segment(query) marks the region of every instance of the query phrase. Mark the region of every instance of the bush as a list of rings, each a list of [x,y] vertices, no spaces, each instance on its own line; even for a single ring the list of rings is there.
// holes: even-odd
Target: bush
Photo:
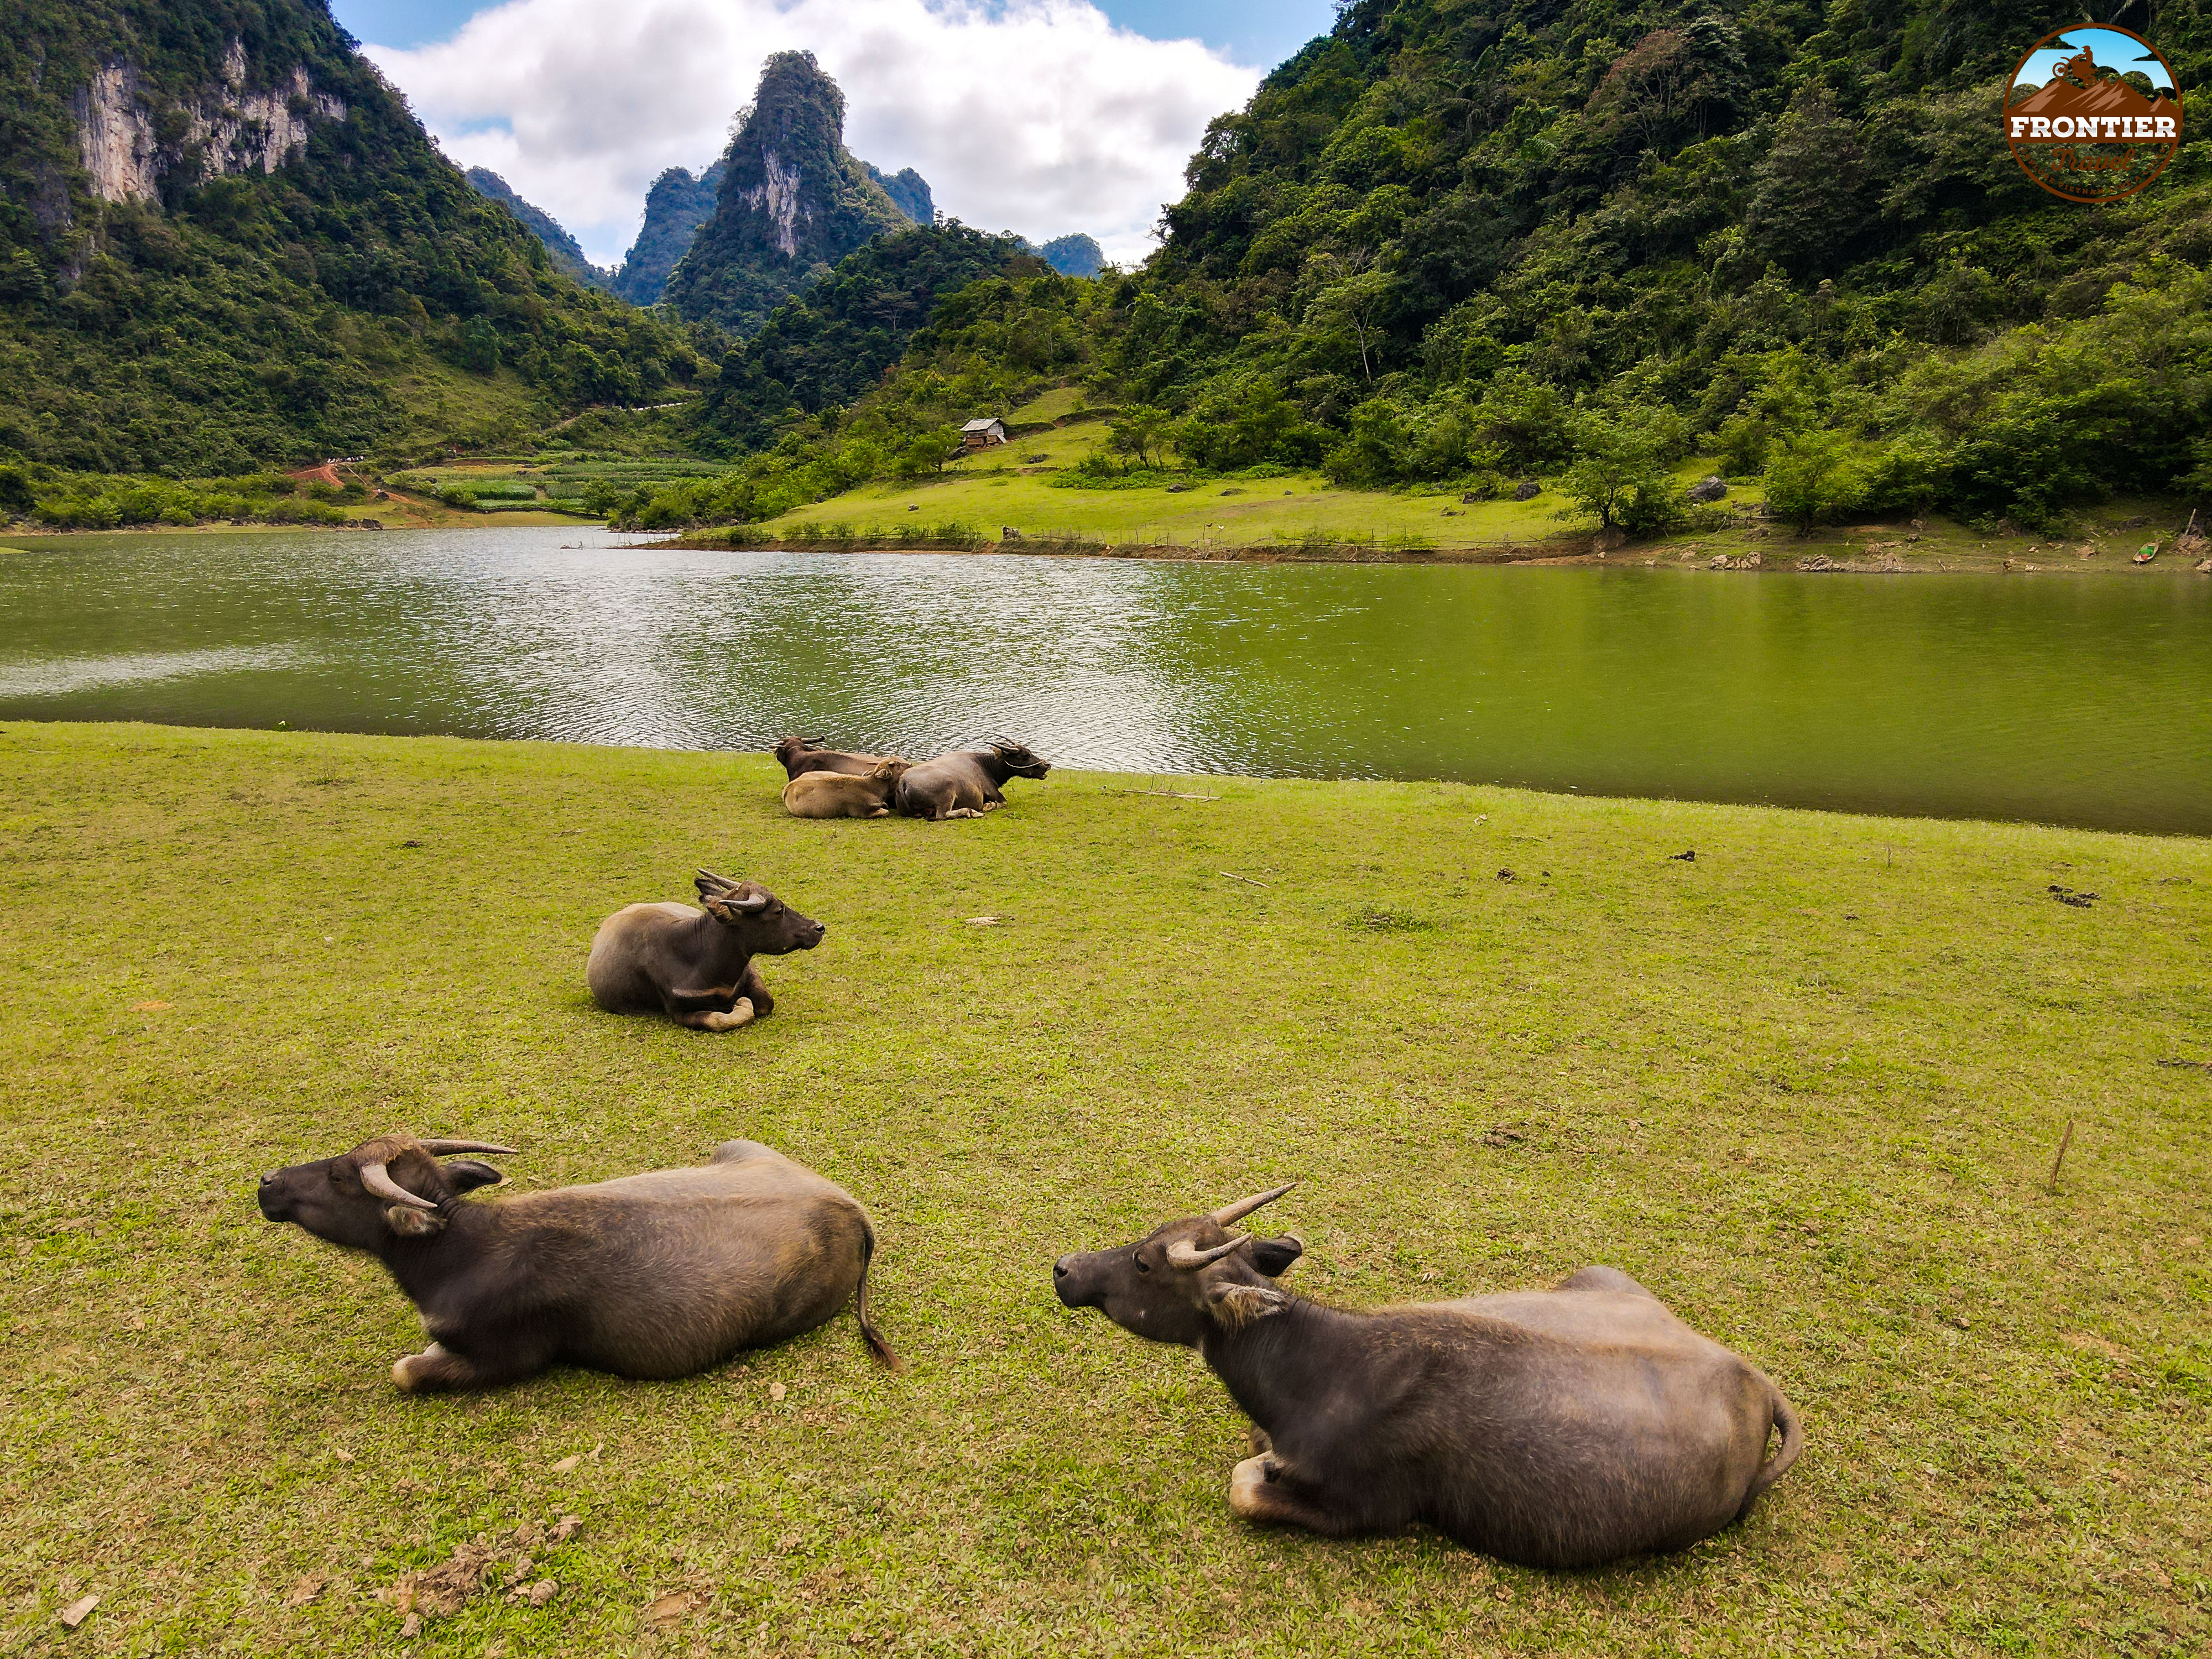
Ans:
[[[1821,522],[1856,507],[1863,493],[1858,471],[1852,464],[1848,441],[1841,434],[1822,431],[1804,433],[1783,442],[1770,458],[1766,471],[1765,500],[1769,511],[1803,535]]]

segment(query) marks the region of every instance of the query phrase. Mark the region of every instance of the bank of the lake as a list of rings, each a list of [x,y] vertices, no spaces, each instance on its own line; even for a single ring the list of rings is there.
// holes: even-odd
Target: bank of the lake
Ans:
[[[981,823],[801,823],[782,817],[765,757],[527,744],[26,723],[0,726],[7,927],[0,930],[1,1218],[7,1636],[36,1647],[66,1601],[95,1593],[100,1651],[392,1652],[403,1614],[376,1593],[473,1537],[574,1513],[582,1528],[534,1560],[560,1590],[542,1610],[491,1592],[424,1628],[415,1653],[715,1651],[1129,1654],[2195,1651],[2203,1645],[2212,1355],[2203,1325],[2211,1072],[2160,1063],[2212,1058],[2212,843],[2014,827],[1555,797],[1450,785],[1161,779],[1059,772]],[[1057,1307],[1051,1257],[1293,1176],[1276,1223],[1309,1241],[1291,1285],[1354,1305],[1538,1284],[1592,1261],[1619,1264],[1774,1374],[1805,1415],[1808,1454],[1747,1523],[1683,1557],[1565,1577],[1502,1568],[1427,1536],[1342,1543],[1243,1528],[1222,1503],[1243,1424],[1196,1361]],[[518,1190],[690,1160],[737,1133],[775,1143],[860,1193],[881,1232],[874,1309],[911,1374],[874,1370],[847,1319],[744,1366],[659,1386],[562,1371],[482,1400],[399,1401],[384,1375],[420,1328],[380,1270],[257,1218],[254,1173],[399,1125],[501,1139]],[[757,878],[830,927],[818,951],[765,963],[777,1012],[726,1038],[596,1012],[580,976],[593,925],[623,901],[684,896],[696,865]],[[672,1634],[655,1638],[641,1610],[687,1592]],[[2067,1120],[2076,1127],[2057,1194],[2045,1182]]]

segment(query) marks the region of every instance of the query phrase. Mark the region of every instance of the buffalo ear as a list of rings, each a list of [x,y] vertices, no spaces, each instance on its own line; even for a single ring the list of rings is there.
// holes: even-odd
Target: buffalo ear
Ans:
[[[445,1219],[433,1212],[422,1210],[408,1206],[392,1205],[384,1211],[385,1218],[393,1232],[404,1237],[427,1237],[443,1231],[447,1224]]]
[[[472,1159],[461,1159],[441,1164],[442,1170],[457,1193],[464,1194],[481,1187],[497,1184],[504,1179],[502,1172],[489,1164]]]
[[[1294,1236],[1286,1235],[1255,1240],[1249,1256],[1253,1265],[1261,1273],[1270,1278],[1278,1277],[1286,1271],[1302,1256],[1304,1248],[1302,1241]]]

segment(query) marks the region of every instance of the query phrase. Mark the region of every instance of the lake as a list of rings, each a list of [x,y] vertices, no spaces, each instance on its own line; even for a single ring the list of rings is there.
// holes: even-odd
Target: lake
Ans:
[[[1884,577],[1641,568],[1200,564],[986,555],[851,555],[662,550],[593,531],[556,527],[358,534],[260,533],[22,538],[0,557],[0,716],[466,735],[684,748],[760,750],[790,731],[918,756],[994,732],[1020,738],[1058,763],[1146,773],[1453,779],[1584,792],[2212,834],[2212,580],[2167,573]]]

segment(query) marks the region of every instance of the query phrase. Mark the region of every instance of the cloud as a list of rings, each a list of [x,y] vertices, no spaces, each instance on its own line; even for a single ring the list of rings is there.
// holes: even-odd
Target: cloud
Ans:
[[[889,0],[514,0],[472,16],[451,40],[411,50],[364,48],[456,160],[500,172],[520,195],[559,217],[599,264],[617,262],[635,234],[647,185],[666,166],[705,167],[722,151],[734,112],[750,100],[763,60],[775,50],[811,49],[848,96],[847,143],[886,172],[912,166],[928,180],[941,210],[981,228],[1014,230],[1037,240],[1081,229],[1125,263],[1142,257],[1161,205],[1181,195],[1181,171],[1211,117],[1243,103],[1260,76],[1195,40],[1160,41],[1116,27],[1088,0],[1012,0],[1005,5]]]

